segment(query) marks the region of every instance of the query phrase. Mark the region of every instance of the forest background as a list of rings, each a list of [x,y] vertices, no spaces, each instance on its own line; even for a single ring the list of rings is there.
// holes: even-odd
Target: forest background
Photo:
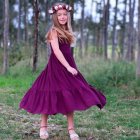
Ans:
[[[107,105],[101,112],[96,108],[91,108],[85,112],[76,112],[75,123],[76,121],[77,130],[82,139],[119,140],[138,140],[140,137],[140,119],[139,121],[140,107],[140,0],[59,0],[56,2],[65,2],[73,7],[71,24],[76,37],[76,42],[73,44],[71,49],[76,62],[79,69],[88,82],[103,92],[107,98]],[[0,5],[0,75],[0,139],[4,140],[5,139],[11,140],[20,139],[39,139],[38,133],[39,121],[39,116],[35,115],[33,116],[27,112],[18,110],[18,103],[24,94],[47,63],[51,52],[49,45],[45,43],[45,36],[52,23],[51,22],[50,16],[47,11],[56,1],[52,0],[1,0]],[[62,139],[67,140],[68,138],[65,125],[66,121],[62,115],[58,115],[55,117],[50,117],[49,122],[50,123],[49,127],[51,135],[51,139],[62,140]]]

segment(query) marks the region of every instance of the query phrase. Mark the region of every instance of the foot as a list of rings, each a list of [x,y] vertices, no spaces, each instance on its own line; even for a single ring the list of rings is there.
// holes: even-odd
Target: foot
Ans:
[[[43,139],[47,139],[49,136],[47,129],[47,128],[46,124],[45,126],[41,126],[40,129],[40,138]]]
[[[80,140],[78,135],[75,131],[74,128],[69,128],[68,131],[70,136],[70,140]]]

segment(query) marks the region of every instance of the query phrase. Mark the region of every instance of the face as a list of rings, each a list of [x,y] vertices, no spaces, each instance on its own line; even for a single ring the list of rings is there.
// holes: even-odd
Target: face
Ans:
[[[60,10],[58,10],[56,14],[57,14],[57,16],[59,24],[64,25],[67,23],[68,18],[68,14],[66,10],[62,9]]]

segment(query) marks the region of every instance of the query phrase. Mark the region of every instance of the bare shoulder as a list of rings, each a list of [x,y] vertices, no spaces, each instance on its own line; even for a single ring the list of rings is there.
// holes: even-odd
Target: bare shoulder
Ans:
[[[50,32],[51,32],[51,35],[52,39],[58,38],[58,36],[57,32],[53,27]]]
[[[51,41],[50,39],[51,46],[54,52],[57,52],[59,48],[58,38],[58,34],[56,30],[52,28],[50,32],[51,34]]]

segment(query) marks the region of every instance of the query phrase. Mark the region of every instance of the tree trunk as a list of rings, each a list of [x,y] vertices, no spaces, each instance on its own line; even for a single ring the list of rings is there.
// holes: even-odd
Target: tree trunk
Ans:
[[[49,9],[51,5],[51,1],[53,0],[46,0],[45,3],[45,21],[46,27],[46,31],[48,31],[50,20],[50,16],[48,12]],[[50,44],[48,43],[46,43],[46,61],[48,61],[50,56],[51,52]]]
[[[88,31],[86,35],[85,46],[85,55],[88,55],[89,41],[89,33]]]
[[[103,30],[104,38],[104,58],[107,59],[108,59],[108,28],[109,18],[109,14],[110,0],[107,0],[107,4],[106,5],[104,1],[104,32]]]
[[[122,34],[121,47],[121,57],[124,58],[124,48],[125,44],[126,30],[126,14],[127,4],[127,0],[124,0],[124,5],[125,5],[123,17],[123,23],[122,30]]]
[[[117,10],[118,6],[118,0],[116,0],[115,12],[114,19],[113,29],[112,36],[112,59],[114,60],[115,59],[115,55],[116,43],[116,24],[117,18],[117,14],[118,8]]]
[[[131,54],[131,60],[134,60],[135,59],[135,55],[134,51],[135,47],[135,38],[134,40],[135,35],[134,22],[134,18],[135,6],[136,0],[134,0],[132,6],[132,16],[133,20],[131,21],[133,21],[132,26],[133,27],[132,30],[132,35],[131,33],[132,41]]]
[[[136,74],[136,78],[139,79],[140,79],[140,2],[139,0],[138,9],[138,48],[137,61]]]
[[[34,10],[34,43],[33,58],[33,72],[35,72],[37,68],[38,56],[38,23],[39,13],[38,0],[34,0],[33,6]]]
[[[98,49],[96,50],[98,50],[98,54],[101,55],[103,55],[104,39],[104,33],[103,35],[104,31],[104,25],[103,27],[104,23],[104,17],[101,15],[104,15],[104,10],[102,13],[101,11],[99,16],[100,18],[100,22],[98,28],[97,39],[98,37],[97,46]],[[98,4],[100,4],[100,8],[101,8],[102,2],[104,1],[102,1]]]
[[[70,0],[70,4],[72,7],[73,11],[71,13],[71,23],[73,31],[74,29],[74,0]],[[74,53],[74,47],[71,47],[72,56]]]
[[[46,5],[45,14],[45,19],[48,24],[49,21],[49,15],[48,11],[50,7],[50,3],[49,0],[46,0],[45,5]]]
[[[9,34],[9,0],[5,0],[4,7],[4,32],[3,36],[4,40],[4,47],[3,62],[3,69],[2,73],[5,74],[8,72],[9,65],[8,58],[8,48]]]
[[[80,33],[81,36],[80,41],[80,47],[79,56],[82,57],[83,53],[83,49],[85,41],[84,40],[84,31],[83,33],[84,27],[84,23],[85,9],[85,0],[83,0],[81,1],[82,7],[81,16],[81,20]]]
[[[18,0],[18,25],[17,38],[17,43],[19,43],[21,38],[21,0]]]
[[[98,26],[95,28],[96,32],[95,30],[96,40],[95,41],[96,53],[99,54],[99,48],[100,36],[100,27]],[[99,24],[100,24],[100,23],[99,22]]]
[[[135,0],[133,1],[133,5],[132,2],[132,0],[129,0],[129,24],[128,39],[128,47],[127,51],[126,58],[128,61],[132,61],[134,58],[134,14],[135,4]]]
[[[28,5],[28,0],[24,0],[24,36],[25,42],[28,42],[28,22],[26,21],[28,21],[27,17]]]

